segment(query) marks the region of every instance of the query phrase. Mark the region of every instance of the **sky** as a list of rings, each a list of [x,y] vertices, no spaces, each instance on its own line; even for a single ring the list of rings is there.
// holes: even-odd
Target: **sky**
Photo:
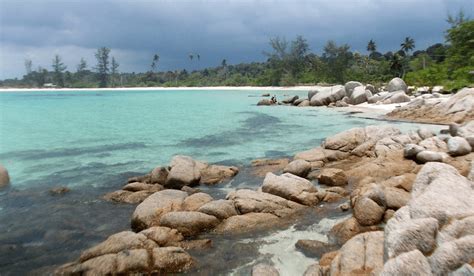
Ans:
[[[328,40],[350,44],[352,50],[364,53],[368,40],[374,39],[380,52],[397,49],[406,35],[415,38],[416,49],[423,49],[435,43],[444,41],[444,32],[449,26],[445,20],[448,13],[455,14],[462,8],[469,17],[474,18],[474,0],[250,0],[55,0],[0,0],[0,79],[21,77],[25,74],[24,59],[32,59],[34,69],[40,66],[51,70],[52,57],[56,54],[60,55],[70,71],[75,71],[81,57],[85,59],[91,68],[96,64],[94,54],[98,47],[106,46],[112,49],[111,54],[120,64],[119,70],[125,72],[143,72],[149,70],[153,55],[158,52],[160,59],[158,70],[168,70],[183,69],[190,70],[219,65],[224,58],[228,64],[266,60],[262,52],[270,50],[269,39],[277,36],[291,40],[300,34],[306,38],[313,52],[320,53]],[[189,53],[200,54],[201,60],[189,59]]]

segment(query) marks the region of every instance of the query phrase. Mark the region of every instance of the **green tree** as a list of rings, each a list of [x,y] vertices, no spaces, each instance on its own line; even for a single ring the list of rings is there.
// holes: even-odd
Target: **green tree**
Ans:
[[[352,53],[349,51],[350,47],[349,45],[345,44],[341,46],[337,46],[337,44],[331,40],[326,43],[322,57],[323,61],[327,63],[327,72],[328,80],[335,82],[342,83],[345,81],[345,73],[347,68],[348,68],[352,58]]]
[[[447,41],[450,46],[447,51],[447,61],[451,70],[455,70],[462,67],[470,66],[474,66],[474,20],[470,20],[462,23],[456,26],[449,29],[447,33]]]
[[[87,68],[87,63],[85,59],[83,58],[81,58],[79,63],[76,68],[77,70],[76,72],[80,74],[85,72]]]
[[[24,64],[25,65],[26,75],[29,75],[32,71],[32,60],[30,59],[25,59]]]
[[[119,64],[116,60],[115,57],[112,57],[111,64],[111,78],[112,86],[115,87],[117,81],[119,70],[118,72]]]
[[[468,17],[467,17],[462,9],[460,9],[457,15],[454,16],[450,14],[448,14],[448,17],[446,21],[451,25],[451,28],[455,28],[463,23],[467,22],[471,19]]]
[[[405,52],[406,55],[408,55],[409,51],[413,50],[415,47],[415,43],[414,39],[410,37],[406,37],[404,41],[400,44],[401,48],[402,51]]]
[[[376,51],[376,43],[371,39],[368,43],[367,47],[367,51],[371,53],[377,52]]]
[[[63,72],[66,70],[67,66],[62,62],[62,58],[58,55],[55,55],[52,62],[52,66],[54,74],[54,80],[58,86],[63,87],[64,87],[64,81]]]
[[[152,72],[156,72],[156,70],[158,66],[158,64],[160,57],[158,54],[154,54],[152,62],[151,67]]]
[[[110,49],[106,47],[100,47],[95,54],[95,56],[97,60],[97,64],[95,68],[97,72],[99,81],[99,87],[107,87],[108,83],[108,77],[110,69],[109,68],[109,59]]]

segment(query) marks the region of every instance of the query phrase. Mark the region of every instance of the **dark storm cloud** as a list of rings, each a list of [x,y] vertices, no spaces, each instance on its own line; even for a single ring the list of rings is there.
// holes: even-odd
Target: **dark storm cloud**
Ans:
[[[215,65],[225,58],[232,63],[259,60],[263,60],[262,51],[268,48],[269,37],[282,36],[290,39],[300,34],[307,38],[313,51],[319,52],[327,40],[332,39],[340,43],[349,43],[353,50],[363,51],[369,38],[376,40],[380,50],[384,51],[398,47],[405,35],[415,37],[417,48],[423,48],[433,43],[443,41],[443,32],[447,27],[445,20],[447,14],[456,12],[462,7],[468,15],[474,14],[472,0],[429,0],[411,1],[405,0],[391,1],[369,0],[351,1],[347,0],[329,1],[318,0],[310,1],[221,0],[169,1],[109,1],[71,0],[67,1],[49,0],[0,0],[1,25],[0,32],[1,67],[0,78],[18,76],[23,73],[23,60],[30,57],[36,65],[49,66],[53,54],[61,54],[71,70],[82,55],[92,64],[94,49],[101,46],[107,46],[113,49],[113,53],[119,60],[123,71],[147,71],[152,53],[158,52],[161,56],[160,69],[186,68],[190,69]],[[202,58],[200,62],[187,59],[189,52],[199,53]]]

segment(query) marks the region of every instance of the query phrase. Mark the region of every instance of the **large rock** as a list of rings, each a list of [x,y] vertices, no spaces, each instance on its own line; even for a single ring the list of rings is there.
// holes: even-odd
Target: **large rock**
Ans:
[[[226,219],[220,224],[215,228],[215,232],[223,234],[237,234],[266,229],[273,226],[279,222],[279,218],[273,214],[267,213],[245,213],[247,214],[233,216]]]
[[[328,252],[332,250],[334,248],[326,242],[322,242],[317,240],[298,240],[296,244],[295,245],[296,248],[302,252],[306,256],[319,259],[323,254]]]
[[[368,97],[369,98],[372,96],[370,90],[367,94],[367,92],[364,86],[359,86],[354,89],[350,96],[350,102],[355,105],[363,103],[368,101]]]
[[[399,209],[388,222],[385,228],[385,239],[384,254],[387,259],[384,270],[386,275],[395,275],[416,272],[421,275],[458,275],[469,271],[469,265],[474,258],[474,199],[474,183],[460,175],[454,167],[441,163],[427,163],[419,172],[413,185],[412,197],[406,206]],[[406,267],[409,261],[411,266]]]
[[[152,262],[153,270],[157,271],[159,275],[173,273],[177,273],[186,271],[192,268],[195,264],[194,259],[185,251],[179,247],[162,247],[153,249],[152,254]]]
[[[450,137],[447,144],[448,148],[448,153],[452,156],[460,156],[468,154],[472,151],[472,149],[469,143],[462,137]]]
[[[270,265],[266,264],[258,264],[254,266],[253,265],[251,276],[278,276],[280,275],[277,269]]]
[[[163,167],[159,166],[152,170],[152,171],[150,175],[150,182],[153,183],[157,183],[162,185],[165,184],[167,177],[169,172],[167,167]]]
[[[379,275],[383,268],[383,245],[384,235],[383,231],[377,231],[375,232],[369,232],[358,235],[352,238],[346,243],[342,247],[339,252],[333,260],[331,264],[330,275]]]
[[[266,106],[275,105],[276,103],[270,99],[261,99],[257,104],[257,106]]]
[[[136,231],[140,231],[144,229],[148,228],[152,226],[158,226],[160,219],[162,215],[172,211],[181,211],[184,200],[188,195],[186,192],[175,190],[171,190],[169,189],[157,192],[145,199],[142,203],[138,205],[133,214],[131,224],[132,228]]]
[[[318,199],[316,193],[318,192],[315,186],[309,181],[305,179],[289,173],[286,173],[280,176],[278,176],[272,173],[268,173],[265,178],[263,182],[262,189],[263,192],[268,193],[309,206],[313,206],[318,203]]]
[[[446,153],[440,152],[432,151],[424,150],[426,151],[422,151],[417,154],[416,157],[417,162],[424,164],[424,163],[431,162],[444,162],[447,158],[448,157]]]
[[[201,177],[201,173],[197,163],[191,157],[178,155],[173,157],[170,163],[170,169],[166,179],[165,186],[167,188],[180,189],[184,186],[194,186],[199,184]]]
[[[290,173],[297,176],[304,177],[308,174],[311,169],[311,165],[308,161],[300,159],[298,159],[291,162],[285,167],[283,171],[286,173]]]
[[[207,203],[212,201],[214,199],[209,195],[205,193],[199,192],[191,195],[185,198],[183,202],[183,209],[187,211],[195,211],[199,209],[199,208]]]
[[[235,207],[233,202],[229,200],[217,200],[206,203],[198,209],[198,211],[206,214],[211,215],[221,220],[226,219],[232,216],[238,215],[238,213]]]
[[[8,172],[4,166],[0,164],[0,189],[7,186],[10,182],[10,180]]]
[[[411,100],[411,98],[403,91],[396,91],[389,94],[382,98],[382,102],[385,104],[394,104],[399,103],[410,102]]]
[[[409,202],[411,219],[431,217],[438,219],[440,226],[452,219],[460,219],[474,215],[474,186],[473,182],[460,175],[458,171],[453,167],[449,165],[441,163],[426,163],[418,174],[413,187],[412,195],[413,199]]]
[[[160,219],[160,225],[176,229],[180,232],[185,236],[194,236],[202,232],[212,229],[219,224],[219,220],[216,217],[199,212],[189,211],[178,211],[174,212],[169,212],[163,215]]]
[[[157,245],[153,242],[149,241],[145,235],[141,234],[137,234],[133,232],[129,231],[123,231],[110,236],[106,240],[99,244],[91,248],[86,250],[82,253],[80,257],[80,261],[83,262],[96,257],[108,254],[112,254],[117,253],[121,251],[126,250],[145,248],[151,249]]]
[[[252,174],[256,176],[263,177],[269,172],[275,172],[273,173],[283,170],[289,163],[289,159],[285,158],[281,158],[283,159],[260,159],[254,160],[251,162],[252,170]]]
[[[298,97],[300,96],[295,95],[293,96],[291,96],[283,100],[282,99],[282,103],[287,104],[291,104],[300,98]]]
[[[385,208],[379,205],[375,201],[368,197],[365,196],[358,199],[355,204],[354,209],[354,216],[360,224],[364,226],[368,226],[377,224],[381,222],[385,211]]]
[[[209,165],[205,164],[205,167],[200,170],[201,176],[200,180],[200,184],[205,184],[210,185],[217,184],[221,182],[231,178],[238,174],[239,170],[237,167],[233,166],[213,165]]]
[[[412,250],[414,251],[407,252],[400,255],[396,258],[390,260],[386,262],[380,275],[386,276],[397,275],[425,275],[427,276],[432,275],[431,268],[425,256],[421,252],[417,250]]]
[[[294,157],[295,160],[299,160],[299,159],[307,161],[311,163],[312,165],[319,162],[324,162],[341,160],[347,158],[349,155],[349,153],[336,150],[324,149],[320,147],[316,148],[297,153]]]
[[[279,217],[283,217],[294,213],[302,209],[305,206],[300,204],[272,194],[246,189],[242,189],[230,192],[227,196],[227,200],[232,200],[234,204],[241,214],[252,213],[268,213],[273,214]]]
[[[406,93],[407,91],[408,86],[406,84],[401,78],[393,78],[388,84],[386,88],[387,90],[387,91],[391,92],[400,91],[400,90]]]
[[[346,93],[347,97],[351,97],[352,94],[355,88],[363,86],[363,84],[359,82],[355,81],[348,81],[344,86]]]
[[[323,144],[323,148],[333,150],[337,150],[347,152],[349,152],[355,149],[359,146],[366,143],[371,142],[375,143],[376,141],[380,140],[385,137],[393,136],[401,134],[400,130],[388,125],[382,125],[380,126],[368,126],[364,128],[355,128],[342,132],[330,137],[326,138]]]
[[[439,98],[426,100],[415,100],[403,107],[396,109],[388,114],[389,117],[405,119],[423,122],[438,123],[465,123],[474,120],[474,88],[465,88],[455,94],[445,101]]]
[[[375,226],[364,226],[360,225],[356,219],[351,217],[341,222],[340,222],[333,226],[329,233],[329,240],[331,244],[337,244],[342,245],[350,239],[360,233],[371,231],[379,230],[379,228]]]
[[[158,246],[162,247],[175,245],[176,244],[184,240],[184,238],[180,232],[178,230],[167,227],[159,226],[155,226],[157,227],[152,227],[144,230],[139,233],[142,234],[148,238],[149,239],[155,242]]]
[[[310,99],[310,105],[312,106],[316,106],[329,105],[330,103],[334,103],[343,98],[346,94],[344,87],[345,86],[339,85],[338,85],[330,87],[322,88]]]
[[[384,195],[386,206],[387,208],[396,210],[406,205],[410,199],[411,197],[410,193],[402,189],[397,188],[393,187],[386,187],[384,190]]]
[[[334,168],[325,168],[327,169],[322,169],[318,177],[318,180],[320,184],[322,184],[330,186],[343,186],[347,185],[347,177],[343,170]]]

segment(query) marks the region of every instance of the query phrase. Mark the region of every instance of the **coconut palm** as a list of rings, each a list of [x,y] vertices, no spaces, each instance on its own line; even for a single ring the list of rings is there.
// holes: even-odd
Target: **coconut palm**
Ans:
[[[158,67],[158,63],[160,58],[158,54],[154,54],[151,66],[152,70],[152,72],[155,72],[157,67]]]
[[[192,61],[194,57],[195,56],[191,53],[190,55],[189,53],[189,59]]]
[[[367,51],[371,52],[372,53],[376,51],[376,46],[375,42],[371,39],[368,43],[367,47]]]
[[[404,41],[400,46],[401,46],[401,50],[408,54],[408,52],[414,49],[415,47],[415,43],[414,39],[410,38],[411,37],[406,37]]]

